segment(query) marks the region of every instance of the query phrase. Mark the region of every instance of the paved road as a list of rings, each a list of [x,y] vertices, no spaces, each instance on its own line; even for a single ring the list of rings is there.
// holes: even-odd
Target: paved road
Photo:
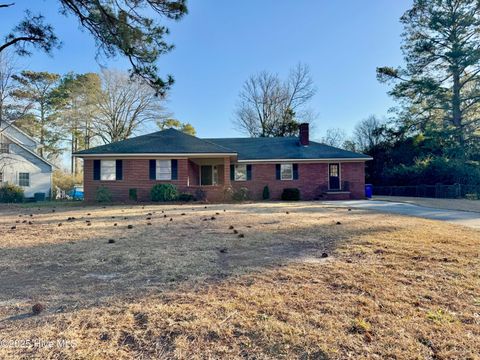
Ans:
[[[396,202],[373,200],[358,200],[354,201],[328,201],[323,203],[328,205],[357,208],[404,215],[419,217],[436,220],[445,221],[478,229],[480,229],[480,213],[464,211],[450,210],[431,208],[412,204]]]

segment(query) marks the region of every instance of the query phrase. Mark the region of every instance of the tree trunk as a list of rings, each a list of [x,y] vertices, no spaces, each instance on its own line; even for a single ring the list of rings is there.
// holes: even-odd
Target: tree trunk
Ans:
[[[75,148],[74,144],[75,138],[74,132],[72,130],[71,139],[71,173],[74,174],[75,174],[75,159],[73,155],[74,151],[75,153]]]
[[[464,140],[462,122],[461,99],[460,91],[461,87],[460,80],[460,73],[456,67],[453,71],[453,85],[452,108],[452,122],[457,132],[457,139],[461,147],[464,145]]]
[[[45,135],[44,132],[44,120],[45,114],[44,116],[44,111],[43,102],[40,106],[40,125],[41,123],[40,130],[40,142],[41,146],[39,152],[40,155],[43,159],[44,155]]]

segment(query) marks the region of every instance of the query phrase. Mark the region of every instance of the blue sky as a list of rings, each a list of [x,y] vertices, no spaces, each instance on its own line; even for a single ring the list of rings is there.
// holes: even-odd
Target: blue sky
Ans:
[[[183,20],[170,26],[171,32],[169,39],[176,47],[173,52],[163,57],[159,63],[162,74],[171,73],[176,81],[166,106],[181,121],[192,123],[201,137],[217,137],[240,136],[232,124],[233,115],[239,92],[244,81],[252,74],[265,70],[285,76],[291,67],[301,62],[309,65],[318,91],[310,106],[317,114],[314,138],[319,138],[327,128],[338,127],[350,132],[357,122],[371,114],[386,115],[393,103],[386,93],[389,88],[377,82],[374,71],[377,66],[401,64],[400,37],[402,30],[399,18],[411,4],[410,0],[254,0],[231,1],[210,0],[189,0],[189,13]],[[74,17],[66,18],[58,13],[58,2],[53,0],[18,0],[14,8],[2,10],[0,33],[5,35],[27,7],[36,12],[41,11],[54,26],[64,46],[50,57],[38,52],[21,62],[24,68],[61,73],[72,71],[79,73],[99,71],[99,64],[95,59],[96,50],[93,38],[81,31]],[[104,60],[100,62],[112,68],[126,69],[128,65],[123,59]]]

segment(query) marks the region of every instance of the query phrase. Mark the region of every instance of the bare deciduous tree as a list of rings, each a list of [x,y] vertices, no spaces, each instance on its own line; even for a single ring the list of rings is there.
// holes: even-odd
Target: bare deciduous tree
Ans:
[[[164,110],[162,104],[163,100],[143,81],[139,79],[132,78],[126,73],[108,70],[102,70],[101,74],[102,88],[96,95],[96,113],[93,122],[96,134],[102,139],[104,143],[110,143],[126,139],[133,135],[139,127],[160,118]]]
[[[381,129],[385,122],[374,115],[372,115],[367,118],[359,122],[354,129],[353,136],[353,141],[359,151],[365,151],[379,144],[383,140],[383,135]]]
[[[327,129],[324,137],[322,137],[321,142],[327,145],[333,146],[336,147],[342,147],[346,139],[346,134],[344,130],[339,128],[330,128],[328,129]]]
[[[13,76],[16,71],[16,66],[14,56],[9,51],[0,52],[0,124],[8,119],[9,106],[11,106],[10,97],[11,99],[11,94],[15,87]],[[2,131],[0,127],[0,132]]]
[[[282,81],[277,74],[272,74],[265,71],[250,77],[244,84],[239,96],[239,101],[235,114],[234,124],[241,131],[252,137],[267,136],[286,136],[295,134],[298,130],[298,123],[296,119],[303,121],[311,121],[310,114],[306,106],[316,92],[308,66],[299,63],[290,73],[287,79]]]

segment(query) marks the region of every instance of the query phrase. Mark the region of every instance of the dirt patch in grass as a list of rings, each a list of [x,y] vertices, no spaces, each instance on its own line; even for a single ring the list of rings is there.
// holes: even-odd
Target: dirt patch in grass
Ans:
[[[211,358],[304,359],[478,359],[480,352],[480,235],[478,231],[432,221],[343,209],[327,209],[316,203],[263,203],[244,205],[145,206],[73,209],[35,210],[32,217],[17,210],[1,210],[0,225],[0,329],[3,340],[37,339],[37,345],[53,340],[53,346],[14,347],[0,346],[0,358],[79,358],[126,359],[130,358],[199,359]],[[28,315],[34,302],[45,304],[46,308],[38,317]],[[37,226],[20,223],[15,230],[10,230],[11,224],[25,217]]]

